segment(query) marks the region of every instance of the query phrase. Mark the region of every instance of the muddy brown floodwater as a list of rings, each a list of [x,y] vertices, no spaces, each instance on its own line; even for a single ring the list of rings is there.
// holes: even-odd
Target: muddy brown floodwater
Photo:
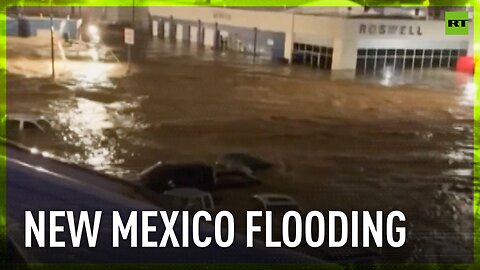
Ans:
[[[23,39],[8,37],[8,112],[41,113],[52,121],[54,130],[48,143],[36,140],[26,142],[57,155],[106,173],[130,179],[136,173],[158,160],[201,161],[213,164],[218,157],[229,152],[246,152],[273,162],[274,168],[261,174],[262,185],[216,191],[214,195],[219,209],[228,209],[237,213],[245,210],[253,194],[263,192],[285,193],[295,198],[303,210],[401,210],[407,215],[409,236],[406,247],[399,251],[385,249],[373,252],[386,262],[390,259],[423,262],[467,262],[472,259],[473,163],[473,98],[475,90],[470,78],[444,70],[389,76],[382,74],[372,77],[347,78],[347,73],[334,73],[259,61],[253,64],[250,58],[232,53],[214,53],[207,49],[160,40],[147,40],[136,48],[136,57],[132,75],[126,75],[126,65],[86,61],[63,61],[57,56],[58,79],[54,82],[49,80],[48,43],[41,38]],[[337,258],[331,251],[325,249],[308,253],[326,258]]]

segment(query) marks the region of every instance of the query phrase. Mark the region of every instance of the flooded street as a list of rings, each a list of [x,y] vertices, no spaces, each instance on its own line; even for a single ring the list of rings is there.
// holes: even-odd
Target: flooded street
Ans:
[[[262,185],[215,191],[214,196],[218,209],[227,209],[238,213],[248,208],[252,195],[263,192],[288,194],[297,200],[302,210],[402,210],[407,217],[409,237],[403,253],[385,249],[377,253],[384,260],[432,262],[469,262],[473,257],[473,102],[475,90],[470,78],[445,70],[426,71],[422,74],[378,75],[372,78],[349,78],[347,73],[333,73],[301,67],[257,61],[239,54],[222,53],[158,39],[148,40],[136,48],[133,72],[126,76],[126,65],[85,61],[63,61],[58,57],[57,67],[59,75],[55,83],[46,77],[49,73],[48,46],[31,48],[28,40],[8,37],[8,62],[7,95],[9,113],[35,113],[44,115],[53,123],[53,132],[48,140],[24,140],[25,144],[106,173],[134,181],[136,174],[157,161],[200,161],[212,164],[225,153],[248,153],[274,163],[273,169],[258,174]],[[334,259],[336,254],[321,254]]]

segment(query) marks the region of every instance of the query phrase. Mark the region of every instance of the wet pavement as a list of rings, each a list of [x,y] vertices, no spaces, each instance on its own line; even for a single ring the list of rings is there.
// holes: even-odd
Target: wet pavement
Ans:
[[[470,78],[443,69],[405,74],[380,74],[370,77],[360,76],[353,79],[350,73],[340,72],[333,73],[302,67],[270,63],[233,53],[214,53],[209,49],[150,38],[136,47],[133,73],[126,75],[126,65],[86,61],[58,62],[59,76],[55,82],[47,78],[49,65],[45,51],[48,47],[39,46],[34,51],[25,40],[8,38],[8,112],[40,113],[52,120],[53,128],[48,138],[19,138],[24,143],[102,172],[134,181],[134,175],[157,161],[201,161],[213,164],[218,157],[229,152],[249,153],[274,163],[273,168],[260,174],[261,185],[216,191],[214,195],[218,209],[227,209],[238,213],[250,208],[253,194],[264,192],[285,193],[295,198],[303,210],[401,210],[407,215],[409,236],[406,246],[402,249],[374,251],[383,260],[430,262],[469,262],[473,254],[472,228],[473,194],[473,100],[476,90]],[[305,251],[312,254],[333,259],[346,254],[327,254],[327,250]]]

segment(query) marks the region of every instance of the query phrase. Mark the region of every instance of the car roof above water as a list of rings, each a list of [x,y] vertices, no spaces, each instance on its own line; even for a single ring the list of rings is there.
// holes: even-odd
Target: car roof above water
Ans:
[[[194,188],[177,188],[175,189],[169,190],[164,192],[165,195],[169,195],[186,198],[193,198],[206,196],[210,196],[210,193]]]
[[[253,197],[261,201],[262,203],[270,205],[297,205],[297,202],[290,196],[284,194],[272,193],[265,193],[261,194],[257,194]]]
[[[18,113],[10,113],[6,115],[8,120],[27,121],[34,121],[45,120],[45,118],[43,116],[34,114]]]

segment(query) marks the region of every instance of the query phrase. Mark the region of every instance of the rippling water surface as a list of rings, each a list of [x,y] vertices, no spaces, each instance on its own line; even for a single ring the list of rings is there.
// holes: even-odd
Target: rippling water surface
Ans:
[[[406,253],[400,258],[412,261],[469,261],[472,253],[473,131],[473,98],[476,90],[470,78],[442,70],[408,74],[352,78],[351,74],[323,72],[304,67],[273,64],[230,53],[213,53],[209,50],[157,40],[148,40],[137,48],[132,74],[125,76],[125,68],[113,63],[77,62],[57,63],[57,69],[69,69],[54,82],[40,76],[50,66],[41,54],[45,48],[39,47],[37,54],[22,56],[22,40],[9,42],[8,111],[40,113],[52,120],[54,131],[48,140],[29,140],[24,142],[103,172],[131,179],[139,171],[159,160],[202,161],[213,164],[218,157],[229,152],[247,152],[273,162],[274,169],[261,174],[262,185],[258,186],[218,191],[215,195],[219,207],[241,212],[253,194],[261,192],[286,193],[296,198],[303,210],[383,210],[400,209],[407,215],[410,236]],[[391,256],[388,250],[383,250],[383,258]]]

